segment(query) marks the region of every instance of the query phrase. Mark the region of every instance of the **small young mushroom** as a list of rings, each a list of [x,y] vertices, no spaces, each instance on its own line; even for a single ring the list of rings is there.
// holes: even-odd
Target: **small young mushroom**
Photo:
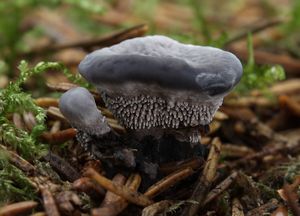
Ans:
[[[79,72],[100,91],[107,106],[123,126],[130,129],[153,133],[158,130],[165,129],[181,135],[187,137],[193,142],[197,142],[199,135],[199,128],[209,124],[224,98],[240,80],[242,75],[242,66],[237,57],[230,53],[216,48],[183,44],[164,36],[149,36],[127,40],[110,48],[105,48],[92,52],[79,64]]]
[[[100,112],[97,108],[95,101],[93,97],[87,89],[80,87],[76,87],[69,90],[61,96],[59,103],[60,110],[74,128],[89,134],[97,136],[101,136],[110,133],[111,129],[108,125],[104,116]]]
[[[59,107],[62,113],[74,128],[78,129],[77,139],[81,145],[92,157],[96,157],[97,159],[109,158],[115,161],[113,163],[118,163],[131,168],[136,166],[135,158],[133,152],[122,146],[122,142],[118,139],[119,137],[109,126],[105,118],[98,109],[93,96],[87,89],[80,87],[76,87],[69,90],[61,96],[59,103]],[[111,163],[111,161],[107,159],[106,164]]]

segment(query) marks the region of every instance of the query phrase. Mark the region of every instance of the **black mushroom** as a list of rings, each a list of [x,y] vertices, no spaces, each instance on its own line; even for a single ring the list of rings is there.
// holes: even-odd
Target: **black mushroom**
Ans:
[[[79,64],[79,71],[84,78],[97,87],[101,94],[107,106],[123,126],[131,130],[153,133],[160,131],[168,131],[179,134],[193,142],[197,142],[199,135],[199,128],[209,124],[218,108],[222,103],[224,96],[228,94],[239,81],[242,75],[242,65],[236,56],[229,52],[211,47],[183,44],[164,36],[149,36],[127,40],[110,48],[105,48],[92,52]]]

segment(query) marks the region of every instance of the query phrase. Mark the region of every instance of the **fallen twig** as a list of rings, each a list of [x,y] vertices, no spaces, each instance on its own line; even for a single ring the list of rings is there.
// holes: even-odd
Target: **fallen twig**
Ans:
[[[47,53],[69,48],[81,48],[90,49],[94,47],[104,47],[113,45],[119,43],[124,40],[144,35],[148,29],[147,25],[143,24],[142,25],[138,25],[118,32],[104,37],[89,39],[67,43],[54,45],[52,44],[48,46],[48,45],[44,47],[40,47],[23,54],[24,55],[34,55]]]

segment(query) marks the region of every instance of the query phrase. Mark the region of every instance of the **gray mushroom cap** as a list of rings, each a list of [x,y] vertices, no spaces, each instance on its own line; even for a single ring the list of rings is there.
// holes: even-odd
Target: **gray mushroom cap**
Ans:
[[[242,74],[242,66],[239,60],[231,53],[215,48],[182,44],[174,40],[164,36],[147,36],[147,37],[131,39],[114,46],[95,51],[87,56],[79,65],[79,70],[83,77],[96,86],[101,92],[107,105],[112,111],[124,126],[134,129],[145,129],[155,127],[176,128],[209,124],[215,112],[222,103],[223,97],[240,81]]]
[[[62,95],[59,102],[59,108],[63,115],[65,116],[72,126],[80,130],[94,135],[99,135],[97,136],[103,135],[107,133],[111,130],[108,125],[104,116],[100,112],[97,108],[95,101],[93,97],[87,89],[80,87],[76,87],[69,90]]]

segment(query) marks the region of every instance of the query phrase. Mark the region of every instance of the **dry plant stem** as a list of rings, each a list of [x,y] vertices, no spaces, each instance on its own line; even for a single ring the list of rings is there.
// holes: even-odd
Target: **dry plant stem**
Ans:
[[[44,188],[40,188],[43,199],[43,203],[46,214],[50,216],[60,216],[59,212],[54,199],[51,193],[48,189]]]
[[[146,196],[150,198],[153,198],[159,194],[165,191],[175,184],[184,179],[192,175],[193,173],[193,172],[192,168],[189,167],[182,170],[178,171],[177,171],[167,176],[161,180],[156,183],[147,190],[144,194]]]
[[[104,47],[113,45],[119,43],[124,40],[137,37],[142,36],[146,33],[148,29],[147,25],[141,24],[143,25],[138,25],[110,35],[103,37],[86,40],[84,40],[73,42],[43,47],[41,47],[35,50],[32,50],[24,55],[31,55],[42,54],[56,51],[69,48],[81,48],[90,49],[93,47]]]
[[[3,216],[15,216],[22,215],[25,213],[26,213],[34,208],[38,205],[38,203],[34,201],[22,201],[24,202],[19,202],[4,206],[0,208],[0,215]]]
[[[117,185],[112,182],[112,181],[101,175],[97,173],[94,169],[90,168],[85,174],[89,177],[93,179],[99,184],[106,189],[118,195],[135,204],[141,206],[147,206],[152,204],[153,202],[146,196],[135,191],[131,190],[126,187]]]
[[[223,181],[212,190],[209,192],[205,200],[203,205],[205,205],[212,201],[213,200],[217,197],[227,189],[229,188],[231,184],[235,181],[238,176],[238,173],[236,172],[234,172]]]
[[[197,170],[198,169],[203,165],[204,162],[205,161],[198,158],[194,158],[196,159],[190,159],[178,162],[174,162],[161,165],[160,167],[160,171],[165,174],[169,174],[173,172],[179,171],[180,170],[185,169],[189,167],[193,169],[193,170]]]
[[[54,143],[62,143],[72,139],[76,136],[77,132],[77,130],[73,128],[70,128],[63,130],[52,133],[53,132],[45,132],[42,134],[42,138],[44,138],[47,142]]]
[[[111,216],[115,216],[122,212],[128,205],[128,201],[121,197],[120,197],[109,191],[108,191],[102,203],[100,208],[94,209],[93,208],[92,215],[95,216],[99,215]],[[132,174],[127,180],[125,184],[125,186],[134,191],[138,191],[137,190],[141,182],[141,178],[139,174]],[[115,177],[113,180],[117,185],[117,182],[115,182]],[[123,184],[119,184],[124,186],[124,181]]]
[[[263,215],[270,212],[270,211],[274,210],[278,207],[279,203],[278,200],[274,199],[271,199],[270,201],[265,204],[258,207],[248,212],[247,212],[246,216],[252,216]]]
[[[237,198],[234,198],[232,202],[232,216],[244,216],[243,207],[240,202]]]
[[[284,194],[286,198],[287,204],[291,211],[292,211],[293,215],[298,216],[300,215],[300,208],[298,202],[299,202],[299,198],[297,194],[297,193],[292,190],[292,186],[290,185],[285,185],[283,188]]]
[[[59,100],[55,98],[46,97],[43,97],[35,99],[35,101],[36,105],[41,107],[46,108],[51,106],[58,107]]]
[[[9,158],[9,161],[18,168],[24,172],[28,175],[32,175],[34,174],[36,170],[34,166],[26,160],[24,159],[20,156],[14,152],[9,150],[4,146],[0,144],[0,149],[1,149],[8,154]]]
[[[192,216],[196,215],[198,211],[203,205],[203,203],[212,183],[216,174],[217,166],[221,151],[221,142],[219,138],[214,138],[212,142],[212,144],[208,157],[207,161],[202,174],[192,195],[189,200],[194,200],[199,203],[198,204],[188,205],[183,212],[182,216]]]

